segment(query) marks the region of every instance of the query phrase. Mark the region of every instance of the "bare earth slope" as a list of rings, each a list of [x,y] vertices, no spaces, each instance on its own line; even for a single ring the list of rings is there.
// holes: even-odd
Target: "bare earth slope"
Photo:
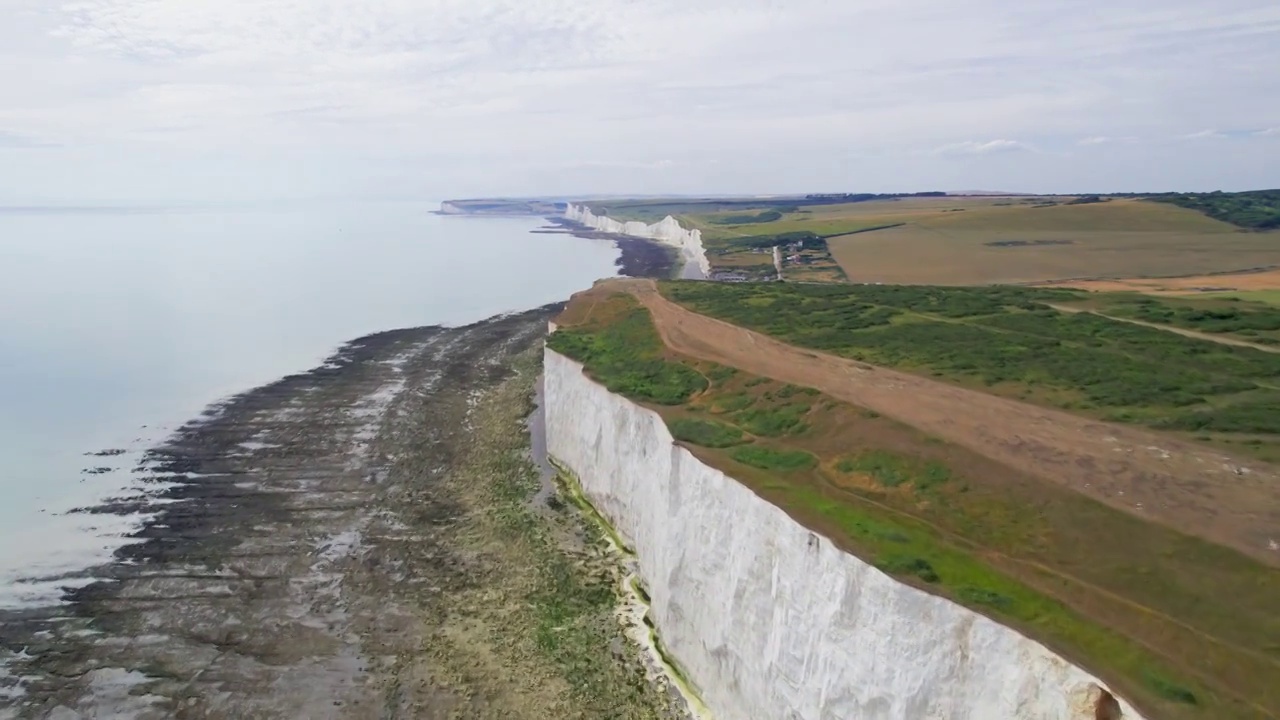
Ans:
[[[1280,567],[1280,479],[1275,468],[1246,461],[1141,429],[1102,422],[1002,398],[924,378],[790,346],[754,332],[689,311],[661,296],[652,280],[606,281],[612,287],[630,292],[649,309],[665,343],[678,352],[794,384],[812,387],[832,396],[875,411],[1015,468],[1066,486],[1125,511],[1237,549],[1273,567]]]

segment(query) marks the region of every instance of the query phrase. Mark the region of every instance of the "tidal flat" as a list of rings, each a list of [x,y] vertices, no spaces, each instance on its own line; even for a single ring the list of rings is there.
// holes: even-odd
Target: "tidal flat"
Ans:
[[[470,718],[678,718],[687,712],[680,694],[650,667],[617,620],[620,568],[600,537],[572,506],[545,492],[531,451],[530,416],[547,322],[560,308],[554,305],[456,328],[428,327],[379,333],[348,343],[323,364],[216,404],[147,454],[134,472],[158,490],[82,510],[102,515],[147,513],[150,517],[109,564],[90,570],[96,581],[70,591],[63,604],[0,612],[0,718]]]

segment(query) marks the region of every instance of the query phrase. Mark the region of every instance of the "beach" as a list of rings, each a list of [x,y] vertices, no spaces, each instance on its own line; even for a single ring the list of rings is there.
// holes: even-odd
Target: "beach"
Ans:
[[[1,644],[10,651],[7,716],[65,719],[87,717],[174,718],[598,717],[613,711],[620,717],[679,717],[680,704],[626,647],[615,616],[614,570],[579,518],[537,492],[540,481],[524,419],[531,413],[542,338],[556,305],[455,328],[428,327],[376,334],[349,343],[319,367],[258,388],[213,406],[147,455],[138,469],[145,480],[168,488],[153,497],[121,500],[90,509],[93,513],[137,513],[141,503],[156,512],[97,581],[72,593],[65,605],[0,614]],[[562,646],[549,651],[539,640],[550,607],[570,630]]]

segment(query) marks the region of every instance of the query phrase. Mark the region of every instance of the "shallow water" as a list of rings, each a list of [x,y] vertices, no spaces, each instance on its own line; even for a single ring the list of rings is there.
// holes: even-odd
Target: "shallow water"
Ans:
[[[617,252],[610,242],[530,232],[540,220],[431,216],[432,203],[332,203],[263,210],[159,210],[142,212],[0,211],[0,606],[50,600],[64,582],[34,583],[17,579],[58,575],[107,558],[127,526],[116,518],[64,512],[122,492],[140,453],[217,399],[315,365],[342,342],[378,330],[428,324],[458,324],[563,299],[598,278],[613,275]],[[87,457],[86,452],[125,449],[123,456]],[[99,467],[111,469],[94,475],[83,470]]]

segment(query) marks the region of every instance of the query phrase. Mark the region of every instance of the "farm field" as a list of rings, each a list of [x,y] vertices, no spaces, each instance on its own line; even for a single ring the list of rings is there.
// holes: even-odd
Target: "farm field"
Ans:
[[[723,469],[803,523],[903,581],[952,599],[1031,635],[1105,678],[1149,716],[1172,719],[1277,717],[1280,691],[1273,681],[1280,668],[1280,621],[1271,610],[1280,587],[1277,559],[1257,544],[1279,518],[1266,516],[1265,508],[1280,508],[1274,469],[1258,465],[1245,477],[1234,474],[1211,449],[1130,425],[1111,425],[938,381],[795,347],[685,309],[661,296],[653,283],[611,280],[573,298],[548,345],[582,362],[597,381],[660,412],[678,440],[705,461]],[[694,303],[765,309],[767,296],[743,295],[742,290],[806,293],[800,335],[821,327],[848,334],[937,313],[937,322],[962,326],[993,307],[1032,314],[1016,304],[1076,297],[1076,292],[1004,289],[924,300],[903,293],[855,308],[841,300],[842,287],[664,282],[662,291],[674,297],[690,287],[702,294]]]
[[[1076,280],[1042,283],[1044,287],[1064,287],[1103,292],[1125,291],[1156,295],[1197,295],[1229,297],[1274,303],[1280,295],[1280,269],[1272,268],[1205,275],[1201,274],[1173,277],[1151,278],[1120,278],[1101,280]]]
[[[1071,279],[1157,277],[1226,272],[1280,263],[1280,232],[1248,231],[1185,206],[1123,197],[1093,202],[1067,197],[1004,197],[930,196],[877,199],[867,201],[796,204],[797,199],[779,198],[750,201],[622,201],[598,206],[617,218],[653,221],[672,213],[684,226],[700,228],[713,267],[742,271],[761,280],[771,272],[772,257],[759,249],[804,236],[819,247],[821,254],[784,268],[784,276],[800,281],[962,285],[1041,282]]]
[[[1026,283],[1075,278],[1155,277],[1222,272],[1275,264],[1280,258],[1280,234],[1247,232],[1187,209],[1169,205],[1128,199],[1082,205],[993,207],[975,208],[964,213],[920,214],[905,225],[884,230],[828,239],[832,253],[853,282],[968,285],[1002,283]]]

